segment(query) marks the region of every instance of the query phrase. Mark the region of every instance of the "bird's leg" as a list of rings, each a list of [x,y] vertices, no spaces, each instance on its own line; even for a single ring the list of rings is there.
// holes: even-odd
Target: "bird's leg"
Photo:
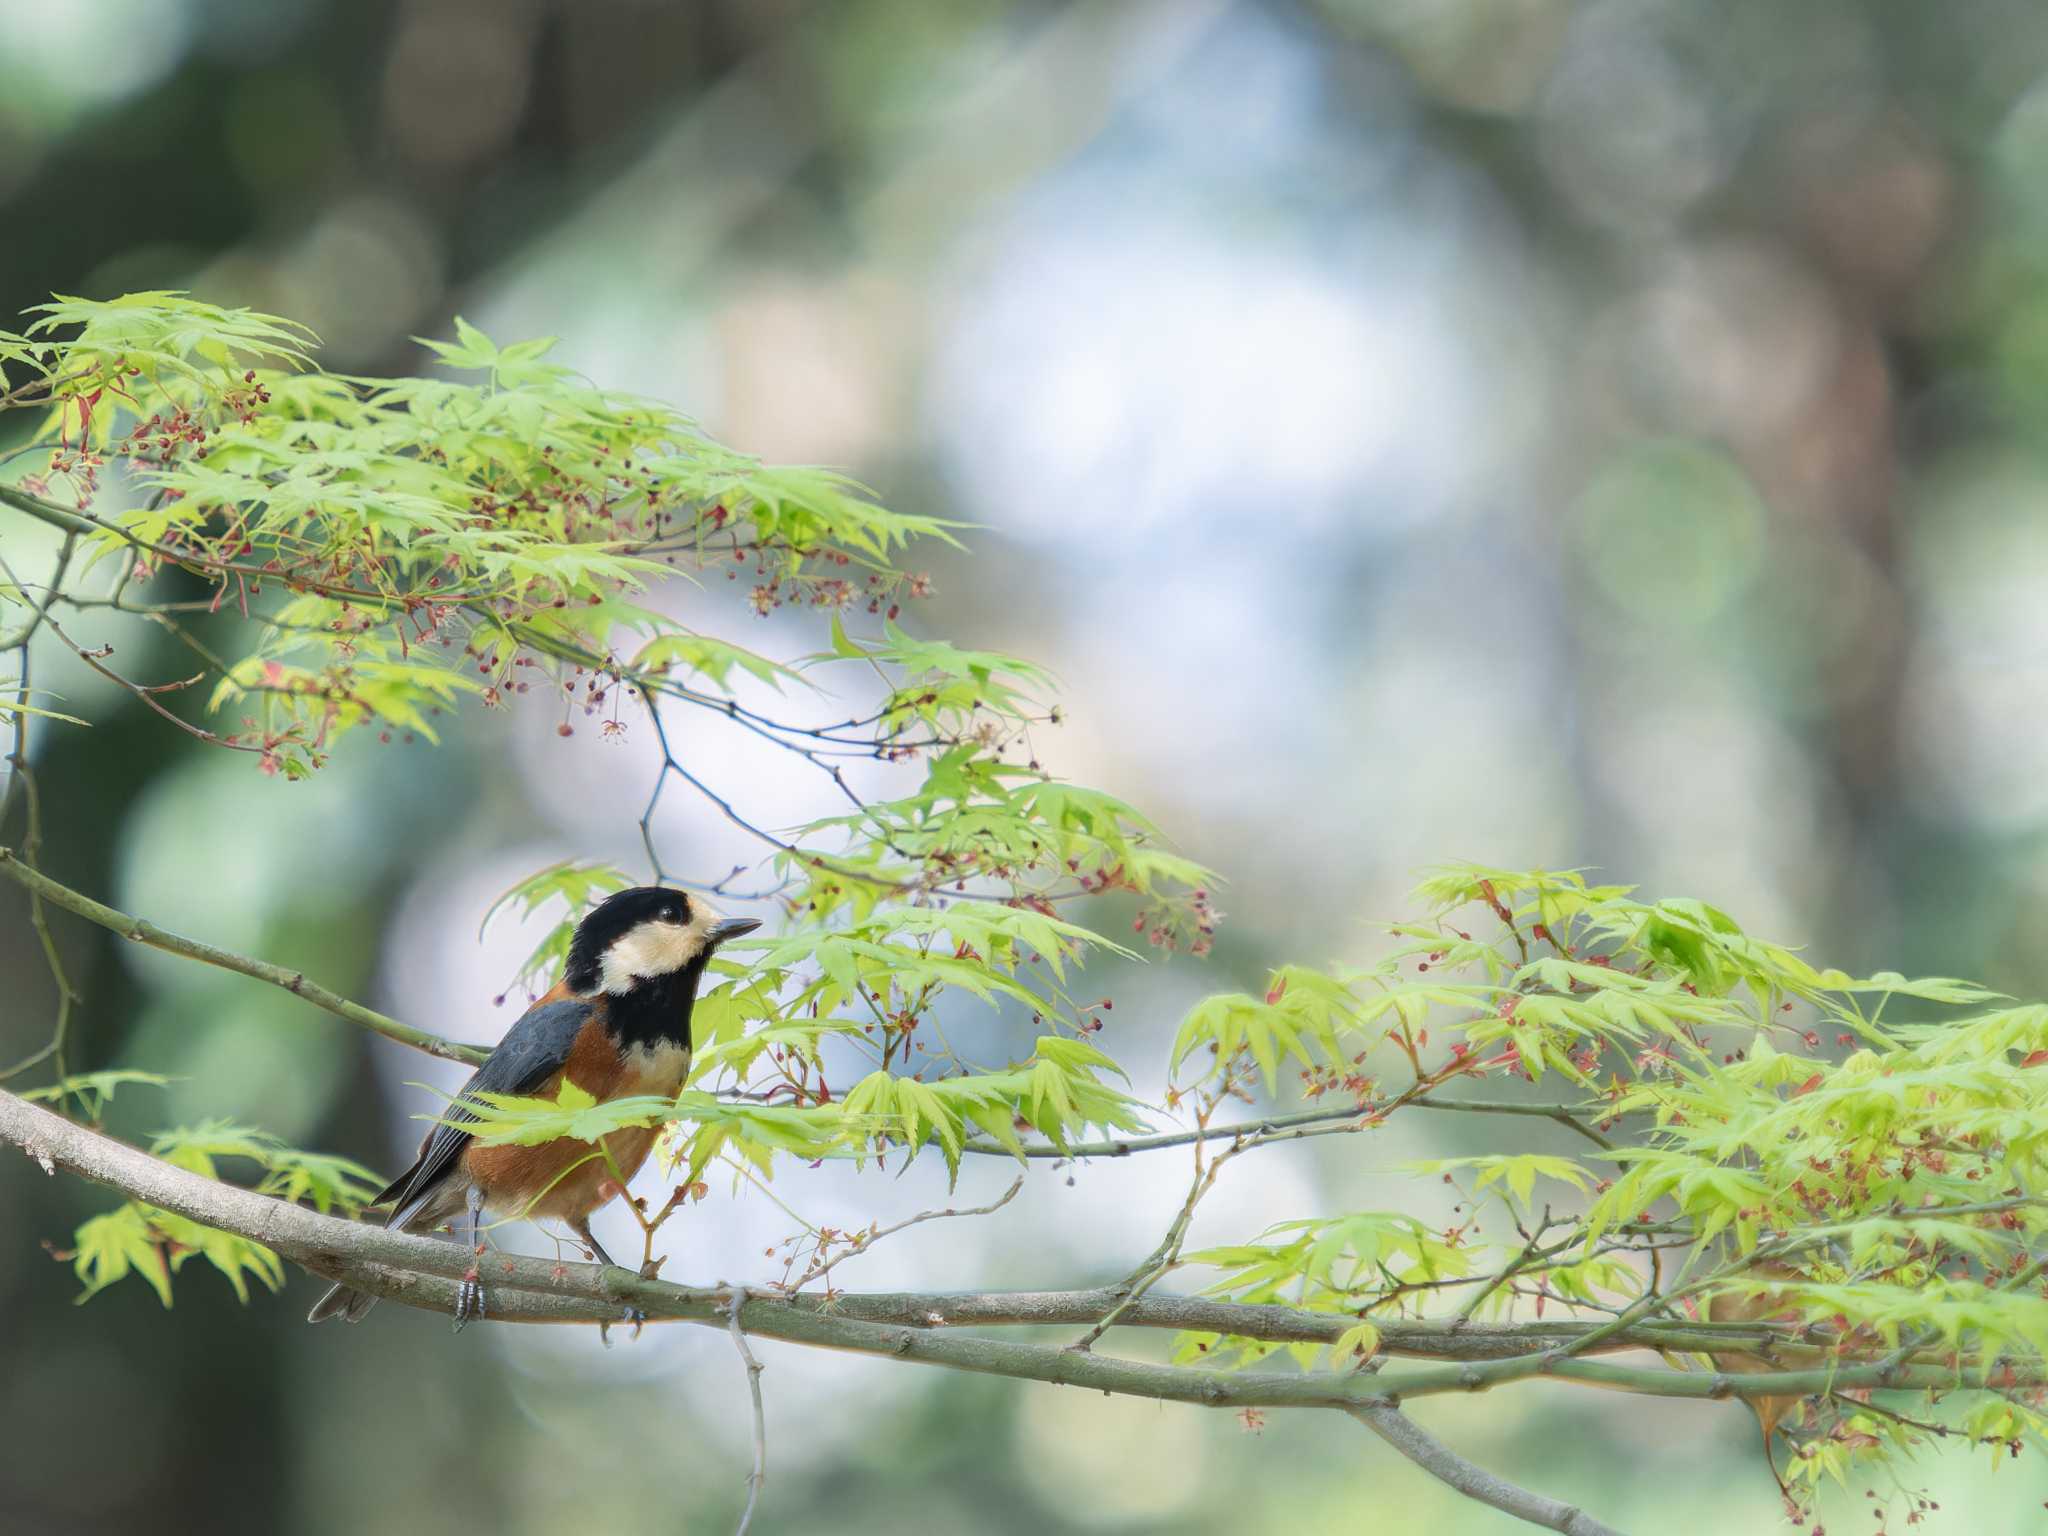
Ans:
[[[485,1294],[481,1279],[480,1261],[487,1248],[483,1239],[484,1193],[480,1186],[472,1185],[467,1196],[470,1239],[474,1246],[474,1259],[470,1268],[459,1283],[454,1312],[455,1317],[454,1330],[458,1333],[468,1322],[485,1316]]]
[[[571,1219],[569,1224],[578,1239],[599,1263],[611,1267],[618,1267],[615,1261],[602,1246],[591,1232],[588,1216]]]
[[[601,1265],[614,1268],[619,1267],[591,1232],[588,1215],[586,1215],[570,1220],[569,1225],[579,1240]],[[630,1302],[624,1306],[625,1321],[638,1329],[646,1320],[646,1314]]]

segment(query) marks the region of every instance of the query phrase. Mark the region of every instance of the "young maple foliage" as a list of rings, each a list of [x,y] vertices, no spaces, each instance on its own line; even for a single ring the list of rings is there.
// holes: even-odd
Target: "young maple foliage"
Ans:
[[[869,1127],[866,1144],[937,1142],[955,1166],[970,1132],[996,1146],[1141,1125],[1113,1061],[1089,1043],[1100,1014],[1068,990],[1069,964],[1088,950],[1129,951],[1059,913],[1070,898],[1122,894],[1141,904],[1133,925],[1158,945],[1208,946],[1210,874],[1166,846],[1157,828],[1117,797],[1054,779],[1035,760],[1031,730],[1058,722],[1048,674],[1028,661],[912,635],[897,622],[931,580],[898,562],[919,539],[953,540],[946,522],[884,509],[860,486],[826,470],[767,466],[715,443],[666,404],[604,391],[548,360],[547,341],[501,346],[459,319],[454,343],[424,342],[448,378],[344,379],[314,367],[312,338],[290,321],[152,292],[104,303],[58,298],[22,334],[0,333],[0,359],[28,375],[4,403],[41,412],[45,460],[0,502],[63,536],[46,605],[10,577],[0,597],[26,610],[15,649],[41,630],[193,736],[253,755],[261,773],[302,779],[353,733],[434,737],[434,720],[468,700],[491,709],[552,699],[565,735],[589,718],[606,734],[649,729],[663,752],[639,822],[653,878],[669,879],[652,825],[656,801],[682,788],[761,843],[770,891],[786,917],[776,938],[732,946],[696,1013],[696,1080],[760,1096],[723,1106],[698,1090],[675,1104],[497,1106],[482,1135],[540,1139],[689,1110],[675,1144],[692,1184],[714,1158],[765,1168],[776,1149],[815,1156]],[[667,713],[679,710],[784,747],[837,786],[849,809],[781,835],[710,792],[670,743]],[[523,879],[493,909],[558,918],[512,981],[533,994],[555,981],[574,921],[590,901],[632,882],[623,869],[567,861]],[[780,660],[699,631],[641,601],[649,582],[694,573],[703,601],[761,614],[792,606],[816,616],[817,650]],[[145,616],[179,634],[206,663],[209,695],[121,675],[79,629],[104,609]],[[938,1042],[935,1009],[951,993],[1028,1012],[1035,1040],[1019,1060],[970,1062]],[[193,631],[222,614],[247,620],[245,654],[222,657]],[[822,712],[839,673],[867,689],[872,705],[853,719]],[[890,768],[887,795],[857,795],[842,768],[864,759]],[[808,714],[755,708],[745,683],[804,700]],[[196,603],[165,591],[174,571],[201,580],[211,595]],[[836,1093],[825,1072],[828,1051],[864,1073]],[[793,1105],[845,1126],[787,1123]],[[36,711],[22,688],[10,711],[18,725]]]
[[[721,1167],[739,1183],[826,1157],[884,1166],[935,1151],[954,1174],[965,1159],[1170,1155],[1191,1161],[1187,1195],[1152,1255],[1078,1344],[1085,1350],[1172,1273],[1195,1277],[1245,1330],[1182,1329],[1170,1357],[1182,1371],[1321,1374],[1332,1406],[1556,1380],[1672,1397],[1746,1395],[1795,1509],[1832,1481],[1889,1477],[1928,1439],[1952,1434],[2000,1453],[2042,1445],[2047,1384],[2048,1012],[1951,980],[1825,971],[1700,901],[1652,900],[1569,873],[1452,866],[1431,874],[1383,960],[1359,970],[1282,966],[1261,991],[1206,998],[1172,1038],[1164,1102],[1142,1103],[1098,1038],[1108,1001],[1078,979],[1089,957],[1132,952],[1076,918],[1125,900],[1132,929],[1158,947],[1209,948],[1215,881],[1129,804],[1046,773],[1031,733],[1059,720],[1049,676],[1025,660],[912,635],[899,621],[930,580],[900,563],[921,539],[953,539],[943,521],[893,512],[831,472],[769,467],[714,443],[666,405],[603,391],[549,360],[545,341],[500,347],[467,323],[429,348],[450,377],[367,380],[320,373],[307,334],[286,321],[156,293],[48,304],[23,334],[0,333],[1,407],[40,411],[39,461],[0,501],[62,540],[47,582],[0,568],[0,650],[19,664],[2,710],[14,734],[78,727],[31,687],[28,644],[42,633],[180,728],[291,779],[315,772],[350,734],[433,736],[434,719],[462,705],[547,707],[606,731],[651,730],[664,750],[639,821],[652,877],[669,880],[651,818],[664,792],[688,793],[759,841],[778,931],[727,946],[697,1007],[691,1079],[677,1100],[484,1097],[463,1110],[483,1143],[529,1143],[663,1125],[677,1193],[641,1224],[647,1239]],[[1515,1127],[1524,1150],[1416,1163],[1407,1209],[1299,1214],[1225,1246],[1187,1247],[1200,1202],[1247,1153],[1450,1112]],[[283,1266],[263,1245],[132,1200],[80,1227],[73,1260],[88,1295],[138,1273],[170,1304],[173,1273],[201,1253],[235,1286],[280,1284]],[[781,745],[843,792],[847,808],[783,835],[713,793],[669,743],[674,712]],[[221,1120],[166,1131],[153,1150],[208,1179],[253,1167],[259,1190],[352,1213],[375,1183],[368,1171]],[[819,631],[811,654],[773,658],[694,630],[637,599],[676,568],[699,578],[698,608],[803,609]],[[542,869],[504,894],[499,910],[558,918],[513,981],[533,993],[554,980],[576,915],[634,875],[574,861]],[[119,610],[167,627],[202,660],[211,691],[121,675],[90,634],[95,616]],[[946,1041],[940,1005],[964,995],[1029,1021],[1029,1047],[1010,1060],[973,1060]],[[42,1096],[94,1120],[135,1071],[66,1072],[63,1014],[49,1047],[7,1075],[48,1064]],[[829,1270],[886,1234],[811,1228],[787,1247],[783,1289],[832,1288]],[[842,671],[877,687],[872,708],[836,719],[816,685]],[[221,612],[247,617],[245,654],[220,656],[193,631]],[[898,776],[887,795],[856,794],[841,768],[867,759]],[[34,866],[34,825],[8,871],[58,901]],[[1457,1354],[1465,1333],[1513,1320],[1490,1353]],[[206,584],[202,600],[166,594],[173,570]],[[1656,1350],[1656,1364],[1614,1364],[1620,1349]],[[804,710],[749,704],[763,687]]]

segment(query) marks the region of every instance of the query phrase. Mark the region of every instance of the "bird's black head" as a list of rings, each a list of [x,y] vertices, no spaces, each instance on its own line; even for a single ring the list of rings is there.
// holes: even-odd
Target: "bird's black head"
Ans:
[[[759,927],[754,919],[724,920],[703,900],[672,889],[639,886],[613,894],[588,913],[577,927],[569,951],[566,979],[571,990],[585,996],[601,991],[621,996],[646,983],[688,974],[694,980],[717,945]]]

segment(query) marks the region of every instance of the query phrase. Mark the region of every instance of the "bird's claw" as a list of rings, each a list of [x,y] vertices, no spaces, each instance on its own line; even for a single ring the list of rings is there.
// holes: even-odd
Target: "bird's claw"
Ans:
[[[484,1318],[486,1314],[485,1294],[478,1269],[472,1267],[459,1283],[454,1308],[454,1332],[459,1333],[469,1322]]]
[[[622,1321],[633,1329],[634,1337],[637,1339],[643,1326],[648,1320],[648,1316],[643,1310],[627,1302],[623,1307]],[[613,1324],[609,1322],[599,1322],[600,1342],[607,1349],[611,1347],[610,1330]]]

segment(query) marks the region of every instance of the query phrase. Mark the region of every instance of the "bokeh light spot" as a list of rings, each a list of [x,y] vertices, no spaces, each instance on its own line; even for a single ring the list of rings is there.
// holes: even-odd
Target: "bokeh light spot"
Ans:
[[[1716,616],[1755,579],[1762,553],[1764,513],[1748,480],[1722,455],[1682,439],[1651,440],[1617,458],[1600,472],[1573,510],[1574,536],[1584,567],[1611,604],[1645,622],[1664,627],[1694,627]]]

